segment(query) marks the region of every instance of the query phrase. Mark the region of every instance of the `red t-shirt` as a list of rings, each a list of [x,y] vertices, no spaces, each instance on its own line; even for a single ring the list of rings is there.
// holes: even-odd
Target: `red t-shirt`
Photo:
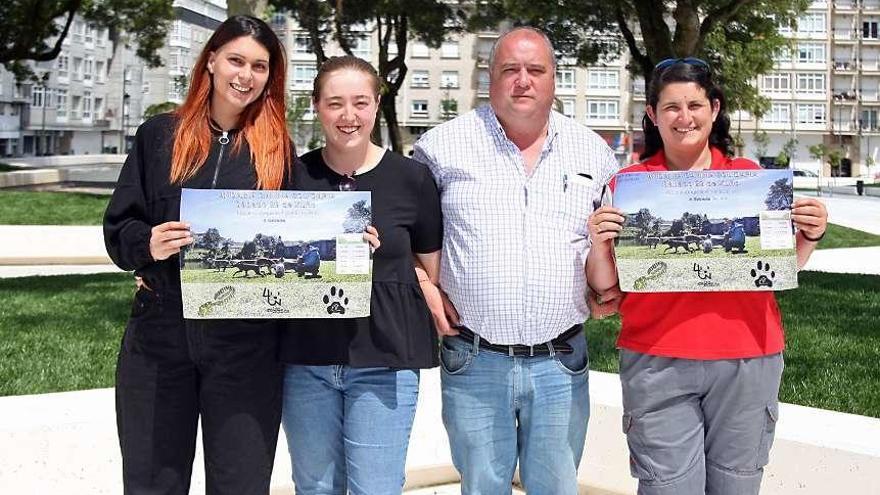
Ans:
[[[728,359],[753,357],[780,353],[784,347],[784,333],[780,314],[773,292],[681,292],[659,293],[628,293],[621,304],[622,329],[617,343],[618,347],[641,353],[660,356],[693,359]],[[711,170],[759,169],[758,165],[745,158],[728,158],[716,148],[712,148]],[[649,159],[623,169],[618,173],[668,171],[664,153],[660,151]]]

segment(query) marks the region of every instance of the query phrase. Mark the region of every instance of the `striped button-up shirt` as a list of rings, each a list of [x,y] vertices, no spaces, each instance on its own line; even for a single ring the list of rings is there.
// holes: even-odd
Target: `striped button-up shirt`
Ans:
[[[588,316],[584,267],[589,247],[587,220],[605,185],[619,168],[613,153],[601,137],[589,129],[558,113],[551,112],[547,136],[537,163],[531,175],[526,174],[522,153],[507,137],[490,106],[483,106],[425,133],[416,143],[414,158],[429,165],[439,187],[444,221],[444,237],[440,279],[441,285],[460,314],[462,324],[492,343],[533,345],[551,340],[572,326],[583,322]]]

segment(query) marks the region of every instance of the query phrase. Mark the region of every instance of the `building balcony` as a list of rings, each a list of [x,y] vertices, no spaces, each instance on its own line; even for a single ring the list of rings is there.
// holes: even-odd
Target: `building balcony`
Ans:
[[[839,29],[841,28],[834,29],[833,27],[832,32],[833,40],[837,42],[853,42],[853,43],[857,40],[861,33],[853,29],[847,28]]]
[[[833,67],[836,73],[855,72],[858,68],[858,62],[854,60],[833,60]]]
[[[832,99],[835,103],[842,104],[848,103],[852,104],[856,102],[859,96],[857,92],[853,90],[834,90],[832,93]]]
[[[839,13],[843,13],[856,12],[858,3],[857,0],[835,0],[833,3],[833,8],[835,12]]]

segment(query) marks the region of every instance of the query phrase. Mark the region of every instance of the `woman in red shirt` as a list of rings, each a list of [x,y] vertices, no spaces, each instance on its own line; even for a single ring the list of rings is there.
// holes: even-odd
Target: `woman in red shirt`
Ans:
[[[618,342],[624,411],[623,426],[630,450],[632,475],[639,479],[639,494],[757,494],[773,438],[778,407],[777,395],[783,367],[782,354],[784,339],[781,318],[773,293],[768,292],[703,292],[629,293],[620,304],[622,327]],[[732,141],[723,93],[713,82],[709,65],[700,59],[667,59],[656,65],[648,91],[644,121],[646,148],[641,162],[624,169],[619,173],[676,171],[758,169],[758,165],[744,158],[732,158]],[[613,259],[613,239],[619,235],[624,219],[620,210],[606,205],[594,211],[588,222],[593,245],[587,263],[590,286],[600,294],[618,284]],[[826,230],[827,213],[823,204],[816,199],[796,199],[791,217],[797,228],[796,245],[798,268],[803,266]]]

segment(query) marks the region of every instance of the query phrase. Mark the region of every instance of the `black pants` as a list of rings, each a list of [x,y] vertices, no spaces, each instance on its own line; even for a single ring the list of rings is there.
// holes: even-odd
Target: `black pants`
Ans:
[[[127,326],[118,359],[116,382],[117,423],[123,462],[124,493],[128,495],[152,494],[187,494],[189,490],[198,421],[201,416],[207,494],[268,495],[280,421],[283,368],[277,361],[278,326],[273,321],[184,321],[179,307],[162,307],[148,294],[139,291],[132,316]]]

